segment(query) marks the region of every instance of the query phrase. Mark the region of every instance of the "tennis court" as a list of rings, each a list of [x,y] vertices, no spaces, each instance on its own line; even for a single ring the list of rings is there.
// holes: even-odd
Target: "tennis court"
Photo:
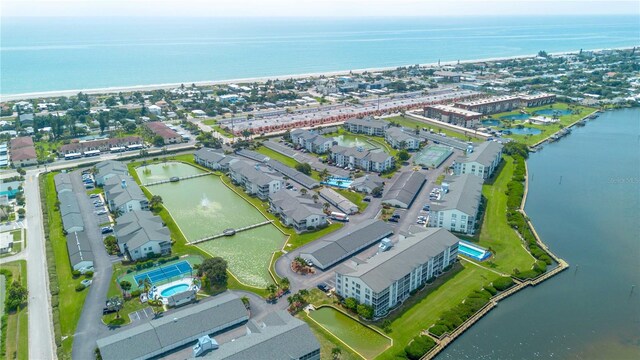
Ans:
[[[453,151],[450,147],[439,145],[430,145],[425,148],[418,153],[416,155],[414,159],[415,163],[432,168],[436,168],[440,166],[448,157],[452,155]]]
[[[147,277],[152,284],[157,284],[166,280],[173,278],[180,277],[185,274],[191,274],[193,270],[189,262],[183,260],[179,262],[173,264],[167,265],[160,267],[138,274],[134,275],[134,279],[137,285],[143,282]]]

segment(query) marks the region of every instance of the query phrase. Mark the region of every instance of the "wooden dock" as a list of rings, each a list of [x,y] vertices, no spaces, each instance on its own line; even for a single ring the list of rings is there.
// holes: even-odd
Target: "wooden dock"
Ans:
[[[227,235],[225,232],[213,235],[204,237],[191,242],[188,242],[189,245],[193,245],[207,241],[226,236],[232,236],[234,235]],[[269,224],[270,224],[274,221],[272,220],[268,220],[263,222],[251,225],[237,229],[232,229],[235,230],[234,236],[236,233],[252,229]]]
[[[178,182],[184,180],[196,178],[204,176],[213,175],[215,174],[211,172],[207,172],[205,173],[191,175],[183,177],[178,177],[178,179],[177,180],[167,179],[141,184],[146,187],[173,182]]]

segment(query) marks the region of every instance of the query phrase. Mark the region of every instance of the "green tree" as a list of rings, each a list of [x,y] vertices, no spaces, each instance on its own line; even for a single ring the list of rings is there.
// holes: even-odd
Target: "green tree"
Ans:
[[[150,200],[149,205],[151,209],[156,209],[163,204],[163,200],[161,196],[157,195],[153,195]]]
[[[349,297],[344,300],[344,304],[347,309],[354,311],[356,311],[358,304],[357,300],[356,299],[352,297]]]
[[[152,141],[153,145],[157,147],[161,147],[164,146],[164,138],[161,136],[157,135],[155,136],[154,136]]]
[[[132,286],[132,285],[129,281],[125,280],[123,280],[120,282],[120,286],[124,293],[128,293]]]
[[[280,286],[283,291],[287,291],[289,289],[290,285],[290,281],[287,277],[283,277],[280,282]]]
[[[119,311],[121,310],[124,304],[123,300],[121,297],[115,296],[110,298],[109,298],[106,303],[107,308],[111,311],[115,311],[116,313],[116,318],[119,319],[120,317]]]
[[[302,173],[306,175],[311,175],[312,169],[310,164],[306,163],[300,163],[295,166],[295,169]]]
[[[401,161],[407,161],[410,157],[410,155],[407,150],[403,149],[404,150],[399,151],[397,155],[398,159]]]
[[[23,304],[27,301],[28,294],[28,290],[24,287],[17,281],[14,280],[11,284],[7,292],[5,303],[6,306],[9,311],[13,311]]]
[[[357,305],[357,311],[358,315],[367,320],[372,319],[374,315],[374,310],[372,306],[364,304],[361,304]]]
[[[226,288],[227,284],[228,277],[227,270],[227,262],[220,257],[216,257],[210,258],[204,260],[198,269],[198,276],[205,275],[210,285],[217,289]]]
[[[383,187],[379,186],[373,189],[372,190],[372,194],[374,197],[378,197],[382,196],[383,191]]]

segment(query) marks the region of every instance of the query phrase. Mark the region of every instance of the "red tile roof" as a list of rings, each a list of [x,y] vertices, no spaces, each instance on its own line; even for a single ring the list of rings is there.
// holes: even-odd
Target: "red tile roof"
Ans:
[[[149,122],[144,125],[148,128],[148,129],[156,135],[158,135],[164,138],[165,139],[169,139],[179,137],[181,136],[178,133],[171,129],[167,127],[164,123],[160,122]]]
[[[11,160],[12,162],[25,160],[36,159],[37,157],[35,148],[33,146],[29,147],[25,147],[14,149],[13,148],[10,154]]]
[[[19,137],[15,138],[10,141],[10,148],[13,149],[17,149],[25,147],[33,147],[34,145],[33,141],[31,137],[25,136],[27,137]]]

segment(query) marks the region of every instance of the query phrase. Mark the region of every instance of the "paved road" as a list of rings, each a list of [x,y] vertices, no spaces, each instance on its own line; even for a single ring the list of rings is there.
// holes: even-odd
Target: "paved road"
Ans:
[[[57,358],[54,348],[54,335],[51,310],[50,295],[44,238],[44,230],[42,224],[42,212],[40,198],[38,177],[40,170],[30,170],[25,177],[24,190],[26,205],[27,246],[22,253],[27,260],[28,272],[28,282],[29,298],[28,302],[29,324],[29,359],[40,359],[45,360]]]
[[[72,359],[92,359],[96,345],[96,340],[108,331],[107,327],[102,324],[101,320],[103,304],[106,299],[112,274],[112,265],[111,258],[106,251],[99,228],[98,218],[94,213],[95,208],[85,189],[81,179],[80,169],[70,174],[74,193],[77,198],[85,226],[84,230],[88,237],[94,257],[94,273],[92,285],[90,286],[74,336],[72,354]]]

